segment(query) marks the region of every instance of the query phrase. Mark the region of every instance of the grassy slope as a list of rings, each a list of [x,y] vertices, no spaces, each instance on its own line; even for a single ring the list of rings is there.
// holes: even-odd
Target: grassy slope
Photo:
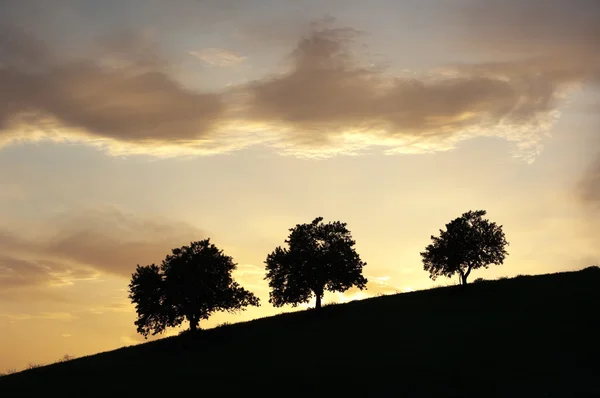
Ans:
[[[511,279],[473,284],[464,289],[453,287],[381,297],[323,308],[323,312],[307,311],[282,315],[171,338],[31,370],[0,378],[0,397],[31,396],[35,393],[64,396],[160,396],[159,392],[199,395],[206,393],[258,392],[262,395],[294,396],[306,392],[326,392],[335,396],[446,396],[507,397],[552,396],[573,397],[582,392],[600,394],[600,269],[587,269],[582,271]]]

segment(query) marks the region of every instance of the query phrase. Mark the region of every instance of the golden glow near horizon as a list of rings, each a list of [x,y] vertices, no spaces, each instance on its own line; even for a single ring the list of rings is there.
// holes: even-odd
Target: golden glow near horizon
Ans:
[[[296,308],[270,306],[263,260],[276,246],[283,245],[290,227],[320,217],[348,222],[369,279],[368,290],[326,294],[324,303],[337,303],[457,283],[449,279],[429,280],[418,255],[445,224],[467,210],[486,209],[490,219],[504,226],[510,253],[504,265],[474,272],[470,279],[545,273],[579,269],[598,262],[600,171],[598,152],[600,6],[584,0],[528,0],[376,1],[367,13],[361,0],[306,0],[302,2],[263,0],[236,2],[182,0],[176,4],[138,0],[115,3],[31,0],[6,2],[0,15],[0,341],[0,371],[56,361],[65,355],[82,356],[144,341],[134,330],[135,312],[127,297],[127,284],[136,264],[159,263],[173,248],[208,237],[239,265],[233,277],[261,299],[262,306],[235,315],[219,313],[200,325],[205,328],[310,308],[315,300]]]

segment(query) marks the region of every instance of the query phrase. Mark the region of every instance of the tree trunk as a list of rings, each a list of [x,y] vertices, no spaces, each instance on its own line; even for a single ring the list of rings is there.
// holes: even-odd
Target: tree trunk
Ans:
[[[467,285],[467,279],[470,274],[472,267],[469,266],[466,273],[463,273],[462,270],[460,271],[461,283],[463,286],[466,285]]]
[[[321,294],[317,293],[315,293],[316,297],[316,305],[315,307],[316,309],[320,309],[322,305],[321,301],[322,299],[322,292]]]
[[[190,322],[190,330],[192,331],[196,331],[198,328],[199,320],[193,317],[192,317],[189,322]]]

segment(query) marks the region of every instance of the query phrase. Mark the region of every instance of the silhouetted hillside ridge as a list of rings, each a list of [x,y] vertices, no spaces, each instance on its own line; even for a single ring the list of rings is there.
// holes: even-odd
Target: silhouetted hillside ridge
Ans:
[[[580,271],[489,281],[380,297],[325,307],[320,311],[311,310],[291,313],[186,334],[26,371],[0,378],[0,397],[57,394],[61,396],[160,396],[166,394],[211,394],[227,395],[238,393],[277,396],[294,396],[308,393],[337,396],[468,396],[479,397],[552,396],[571,397],[600,395],[600,320],[600,268],[590,267]]]

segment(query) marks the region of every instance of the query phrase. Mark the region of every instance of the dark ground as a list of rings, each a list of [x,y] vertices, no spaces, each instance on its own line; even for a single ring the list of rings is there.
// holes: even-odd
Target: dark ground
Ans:
[[[79,397],[131,397],[224,395],[263,396],[300,396],[421,397],[444,396],[467,397],[559,397],[600,396],[600,268],[589,268],[582,271],[493,281],[376,298],[323,308],[322,312],[308,311],[282,315],[171,338],[30,370],[0,378],[0,397],[39,396]]]

